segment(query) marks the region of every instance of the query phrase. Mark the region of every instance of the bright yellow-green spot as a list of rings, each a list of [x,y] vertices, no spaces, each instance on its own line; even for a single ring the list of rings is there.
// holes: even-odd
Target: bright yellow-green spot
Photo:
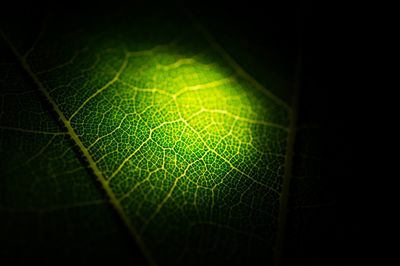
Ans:
[[[143,27],[135,26],[117,33],[89,27],[60,39],[57,26],[50,26],[30,55],[20,56],[22,63],[56,111],[72,139],[81,151],[122,217],[148,258],[169,264],[209,252],[233,252],[239,247],[246,254],[257,253],[257,257],[265,254],[254,251],[261,246],[271,246],[275,236],[284,171],[288,132],[289,107],[257,83],[193,25],[166,23]],[[48,50],[59,52],[48,61],[36,59],[48,56]],[[266,249],[269,260],[272,249]]]

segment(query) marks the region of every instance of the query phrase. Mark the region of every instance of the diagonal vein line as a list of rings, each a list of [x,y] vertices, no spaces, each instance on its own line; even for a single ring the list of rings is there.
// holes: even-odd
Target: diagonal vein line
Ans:
[[[57,135],[53,135],[47,143],[47,144],[42,147],[36,154],[26,161],[26,163],[29,163],[35,159],[39,156],[51,145],[54,140],[56,136]]]
[[[219,86],[220,86],[229,82],[235,81],[235,76],[230,76],[230,77],[205,83],[191,86],[184,87],[174,94],[173,95],[174,99],[175,98],[187,92],[191,91],[195,91],[203,89],[212,88]]]
[[[108,182],[110,182],[111,179],[121,171],[123,167],[136,153],[140,151],[141,148],[151,140],[153,132],[159,128],[165,125],[182,121],[181,117],[180,119],[172,121],[164,122],[152,129],[150,129],[150,131],[149,135],[145,141],[126,158],[123,161],[113,173],[107,181]]]
[[[46,30],[46,21],[48,18],[47,16],[42,20],[41,25],[42,23],[39,33],[33,43],[29,49],[23,56],[24,59],[26,60],[33,51],[43,36]]]
[[[272,191],[273,191],[279,195],[281,193],[280,192],[273,188],[255,179],[246,173],[242,171],[236,167],[227,159],[223,156],[219,154],[207,144],[196,130],[188,123],[184,120],[183,121],[188,128],[196,134],[199,139],[207,148],[209,150],[219,157],[231,167],[231,168],[244,176],[245,176],[255,183]]]
[[[278,104],[284,107],[285,109],[290,110],[292,109],[287,103],[278,97],[265,87],[256,80],[249,74],[229,55],[219,44],[213,37],[194,17],[188,10],[184,10],[186,15],[194,24],[197,29],[204,37],[214,49],[214,50],[218,52],[221,56],[236,72],[239,75],[249,82],[258,90],[262,92]]]
[[[182,178],[186,176],[189,169],[195,164],[201,160],[207,155],[209,151],[207,151],[202,157],[195,161],[187,165],[183,173],[177,177],[175,179],[173,184],[169,190],[167,194],[161,201],[157,206],[156,210],[154,211],[146,221],[144,226],[143,226],[141,230],[144,231],[149,224],[160,211],[166,203],[171,197],[178,183]]]
[[[175,179],[173,184],[169,190],[167,194],[157,206],[157,207],[155,210],[146,221],[144,226],[143,226],[141,230],[144,231],[149,224],[160,211],[162,208],[171,197],[178,183],[186,174],[189,169],[195,162],[193,162],[186,167],[183,174],[182,174],[176,178]]]
[[[79,112],[85,105],[99,94],[105,90],[110,86],[116,81],[117,81],[120,75],[121,75],[125,68],[128,62],[128,56],[125,56],[124,60],[120,67],[120,68],[116,74],[113,78],[113,79],[109,81],[109,82],[99,89],[93,94],[84,101],[70,117],[68,121],[72,121],[73,117],[79,113]]]
[[[213,109],[206,109],[204,108],[199,112],[194,115],[197,115],[204,112],[215,113],[216,113],[228,116],[233,118],[236,120],[246,122],[251,124],[255,124],[273,127],[278,128],[283,130],[288,131],[288,127],[283,126],[272,122],[269,122],[261,120],[255,120],[239,116],[229,112],[225,110]],[[189,120],[193,118],[195,116],[193,115],[192,115]]]
[[[255,183],[259,184],[261,186],[273,191],[279,195],[280,193],[279,191],[257,180],[253,178],[249,175],[232,165],[232,163],[209,146],[206,141],[202,138],[198,131],[197,131],[184,119],[183,118],[178,106],[178,105],[175,99],[175,104],[177,108],[180,118],[185,125],[192,131],[196,134],[199,139],[205,146],[208,150],[212,152],[217,156],[221,158],[224,161],[234,170],[245,176],[251,180]]]
[[[298,100],[298,90],[301,68],[301,46],[299,49],[299,56],[296,68],[295,76],[296,76],[297,83],[294,87],[294,95],[292,96],[293,106],[289,105],[271,92],[258,82],[241,67],[218,43],[193,16],[189,10],[184,9],[184,13],[194,24],[214,49],[223,57],[225,61],[233,67],[239,75],[240,75],[252,84],[255,88],[259,90],[279,104],[288,110],[289,120],[289,124],[287,142],[287,148],[285,156],[284,172],[282,190],[280,194],[280,206],[278,226],[279,226],[274,251],[274,265],[280,265],[283,251],[283,243],[286,220],[287,206],[290,182],[292,174],[292,161],[295,138],[296,138],[296,132]]]
[[[54,71],[65,67],[68,65],[72,64],[74,61],[82,51],[83,50],[76,50],[71,58],[63,63],[59,64],[56,65],[58,66],[51,67],[47,69],[39,71],[36,72],[36,75],[40,75]]]
[[[145,247],[142,239],[132,224],[112,190],[108,184],[102,172],[98,167],[93,158],[90,154],[88,150],[84,145],[75,131],[70,122],[65,116],[49,93],[43,84],[33,72],[29,65],[26,61],[17,50],[11,42],[4,33],[0,29],[0,34],[14,54],[20,62],[22,66],[33,80],[37,86],[39,91],[40,91],[51,105],[63,124],[66,128],[71,138],[75,143],[78,147],[87,161],[89,165],[97,179],[101,184],[103,188],[108,196],[112,204],[118,213],[122,220],[129,230],[132,236],[136,241],[139,247],[145,256],[146,260],[152,265],[156,265],[149,253]]]
[[[118,167],[111,175],[107,181],[108,184],[122,169],[125,164],[138,152],[139,152],[142,147],[148,143],[151,139],[152,131],[151,131],[147,139],[141,143],[139,147],[133,151],[130,155],[123,160],[123,161]]]

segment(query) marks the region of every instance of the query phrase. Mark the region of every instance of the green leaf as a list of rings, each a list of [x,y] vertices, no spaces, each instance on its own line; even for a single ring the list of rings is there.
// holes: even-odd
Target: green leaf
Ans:
[[[0,157],[2,162],[0,194],[1,230],[8,244],[4,252],[11,256],[41,256],[32,243],[43,241],[40,245],[49,252],[52,243],[57,243],[52,252],[64,257],[81,252],[89,258],[98,256],[98,260],[129,259],[133,262],[138,258],[126,235],[133,239],[147,263],[163,265],[219,263],[270,263],[281,247],[282,229],[279,221],[284,221],[294,133],[294,113],[291,107],[245,72],[199,24],[172,8],[153,17],[129,16],[121,9],[101,15],[94,11],[86,16],[76,16],[70,21],[56,10],[46,18],[34,38],[14,36],[19,30],[30,25],[4,25],[2,36],[7,47],[0,72],[1,80]],[[28,246],[16,252],[22,241]],[[139,14],[152,14],[141,7]],[[123,223],[128,230],[124,231],[119,222]]]

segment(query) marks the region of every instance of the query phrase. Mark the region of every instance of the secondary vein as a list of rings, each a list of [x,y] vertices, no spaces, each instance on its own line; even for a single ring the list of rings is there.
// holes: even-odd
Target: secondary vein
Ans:
[[[34,73],[25,59],[17,50],[12,43],[4,33],[0,29],[0,34],[14,54],[20,62],[22,66],[33,80],[38,87],[39,91],[44,95],[46,99],[51,105],[68,131],[68,133],[71,138],[79,148],[82,153],[86,159],[90,167],[105,191],[114,207],[136,241],[139,247],[145,256],[150,265],[155,265],[155,263],[145,248],[143,241],[138,233],[131,223],[129,219],[125,213],[120,203],[111,189],[108,184],[102,172],[98,167],[88,150],[84,145],[75,131],[70,122],[65,116],[56,103],[43,84]]]
[[[287,103],[278,97],[266,88],[255,79],[242,68],[220,45],[206,29],[197,21],[195,19],[190,13],[186,12],[186,13],[194,23],[194,24],[197,29],[204,37],[212,47],[216,51],[220,54],[223,59],[235,70],[238,75],[242,77],[246,80],[250,82],[256,89],[264,93],[268,97],[270,98],[278,104],[282,106],[289,111],[292,109]]]

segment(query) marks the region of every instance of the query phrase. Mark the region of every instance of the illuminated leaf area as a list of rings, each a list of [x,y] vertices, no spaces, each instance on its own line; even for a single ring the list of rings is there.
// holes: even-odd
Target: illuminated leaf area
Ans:
[[[103,202],[85,169],[86,165],[96,178],[149,261],[162,264],[217,261],[251,262],[261,258],[264,262],[272,259],[272,246],[276,238],[288,135],[290,108],[245,73],[214,42],[191,23],[158,22],[153,20],[129,24],[118,31],[101,25],[78,22],[79,31],[72,26],[65,29],[49,18],[43,32],[32,49],[24,51],[14,44],[12,38],[6,38],[35,85],[34,92],[23,89],[16,93],[3,93],[3,97],[19,102],[32,101],[28,104],[21,104],[21,112],[3,116],[1,125],[4,132],[14,131],[7,143],[18,143],[19,134],[23,134],[26,162],[21,171],[29,170],[32,177],[26,185],[28,191],[35,191],[42,186],[48,191],[40,192],[34,204],[49,212],[56,207],[40,203],[40,199],[48,202],[52,191],[59,190],[53,200],[54,204],[71,208],[95,205]],[[61,123],[54,123],[46,113],[46,109],[35,100],[38,94]],[[18,175],[14,161],[9,159],[7,169],[9,176]],[[16,185],[19,181],[9,179],[7,183]],[[76,154],[82,155],[83,161],[77,161]],[[4,144],[3,151],[11,148]]]

